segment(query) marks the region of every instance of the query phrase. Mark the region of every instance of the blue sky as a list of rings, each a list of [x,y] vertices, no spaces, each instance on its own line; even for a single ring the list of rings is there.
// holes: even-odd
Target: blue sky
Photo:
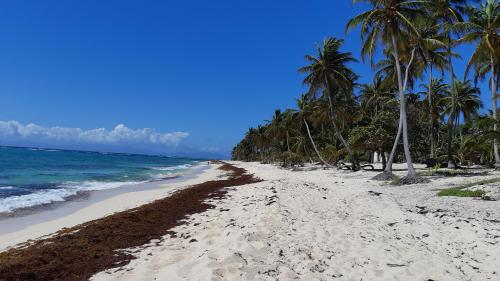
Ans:
[[[296,70],[304,64],[303,55],[314,52],[314,46],[327,36],[345,37],[344,28],[348,19],[364,9],[364,5],[352,5],[350,0],[324,1],[315,0],[263,1],[222,0],[218,1],[164,1],[90,0],[86,1],[25,0],[23,1],[0,1],[0,121],[16,121],[21,127],[33,122],[44,130],[55,132],[53,127],[80,128],[79,133],[105,127],[105,134],[115,141],[117,125],[130,129],[118,139],[132,132],[138,139],[133,143],[126,140],[113,143],[101,142],[87,144],[83,141],[44,139],[33,133],[22,139],[9,139],[0,133],[0,144],[17,145],[45,145],[77,148],[154,153],[203,155],[227,155],[234,144],[238,142],[250,126],[255,126],[271,116],[274,109],[293,106],[296,98],[305,90],[301,85],[302,77]],[[345,49],[359,58],[361,36],[355,31],[347,35]],[[369,65],[360,63],[351,65],[364,82],[371,80],[372,72]],[[152,135],[169,137],[177,133],[185,133],[173,142],[152,142]],[[490,107],[487,87],[482,87],[486,108]],[[465,47],[462,54],[465,60],[470,56],[470,48]],[[463,75],[463,62],[457,62],[458,75]],[[144,127],[152,130],[141,131]]]

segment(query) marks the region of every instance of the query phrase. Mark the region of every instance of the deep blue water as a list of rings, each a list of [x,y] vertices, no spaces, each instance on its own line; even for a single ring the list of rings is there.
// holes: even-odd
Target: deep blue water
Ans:
[[[193,159],[143,155],[58,150],[31,148],[24,148],[4,147],[0,146],[0,213],[14,211],[15,209],[29,207],[63,201],[79,192],[117,188],[121,186],[140,183],[167,178],[182,174],[193,168],[200,160]]]

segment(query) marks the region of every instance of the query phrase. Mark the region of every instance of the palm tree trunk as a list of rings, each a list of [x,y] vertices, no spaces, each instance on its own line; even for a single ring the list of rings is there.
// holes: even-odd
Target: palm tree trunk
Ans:
[[[321,162],[327,166],[330,166],[330,164],[325,161],[322,157],[319,151],[316,146],[314,141],[311,135],[309,127],[307,122],[304,118],[303,121],[306,126],[307,132],[310,140],[317,155]]]
[[[331,89],[330,82],[327,78],[326,80],[327,92],[330,108],[330,115],[332,124],[336,135],[343,145],[351,158],[352,164],[352,171],[356,171],[360,170],[359,163],[355,156],[354,152],[352,150],[347,142],[343,137],[335,121],[335,112],[331,94],[332,94]]]
[[[382,159],[382,162],[383,170],[385,170],[387,164],[386,157],[384,150],[381,149],[380,151]]]
[[[407,177],[416,177],[416,172],[414,168],[409,147],[408,132],[407,117],[405,95],[405,85],[403,86],[401,66],[399,60],[399,56],[397,47],[396,38],[392,31],[391,36],[393,47],[393,52],[396,65],[397,74],[398,78],[398,84],[400,95],[400,113],[402,121],[403,128],[403,144],[405,156],[408,168],[408,173]],[[415,54],[415,49],[413,49],[410,61],[407,67],[406,72],[405,82],[407,82],[409,70],[413,61]]]
[[[286,140],[287,148],[288,152],[291,152],[289,141],[289,133],[287,129],[286,131]]]
[[[352,150],[347,142],[343,137],[335,121],[335,113],[332,100],[330,93],[330,89],[328,89],[328,97],[330,105],[331,120],[334,128],[335,133],[347,151],[351,158],[352,164],[352,169],[353,171],[357,171],[361,168],[359,168],[359,164]]]
[[[415,58],[415,49],[413,49],[411,57],[405,72],[405,80],[403,85],[401,82],[401,66],[399,63],[399,56],[397,50],[395,50],[394,55],[396,62],[396,67],[398,74],[398,84],[400,91],[399,95],[400,99],[400,107],[398,133],[396,134],[396,138],[392,147],[391,153],[387,162],[384,172],[387,173],[392,173],[392,166],[401,135],[405,127],[404,123],[406,118],[406,109],[405,96],[406,88],[408,84],[409,72]],[[413,174],[417,175],[416,174],[413,164],[411,160],[411,154],[408,159],[409,151],[408,147],[408,154],[405,146],[405,158],[407,159],[408,169],[408,174],[410,174],[410,170],[413,170]],[[395,38],[393,35],[393,44],[395,47]],[[404,145],[404,133],[403,135],[403,147]],[[407,128],[405,133],[408,133]]]
[[[495,68],[495,62],[493,56],[490,57],[491,63],[491,87],[492,95],[493,113],[492,111],[493,119],[496,121],[498,117],[497,110],[497,98],[496,93],[497,85],[495,81],[495,75],[496,77]],[[495,166],[498,167],[500,166],[500,159],[497,142],[496,141],[496,137],[493,141],[494,153],[495,162]],[[495,121],[494,127],[494,131],[497,131],[497,125]]]
[[[449,118],[448,119],[448,142],[447,146],[448,160],[448,168],[456,169],[456,164],[453,158],[452,148],[453,138],[453,129],[454,125],[453,125],[455,114],[456,101],[455,92],[455,83],[454,72],[451,53],[451,42],[448,42],[448,61],[450,72],[450,78],[452,98],[452,106]],[[451,37],[449,36],[448,40],[451,41]]]
[[[395,155],[399,141],[401,137],[403,126],[403,120],[400,111],[400,115],[398,129],[394,144],[392,149],[386,166],[384,170],[384,172],[388,173],[392,173],[392,167],[395,156]]]
[[[435,157],[435,152],[434,131],[434,113],[433,108],[432,89],[433,69],[432,60],[429,64],[429,78],[428,91],[429,91],[428,95],[430,114],[430,128],[429,126],[430,134],[430,159],[434,159]]]

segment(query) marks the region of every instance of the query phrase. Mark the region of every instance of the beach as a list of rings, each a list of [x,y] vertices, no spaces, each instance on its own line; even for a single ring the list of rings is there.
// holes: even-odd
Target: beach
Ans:
[[[130,256],[122,265],[106,269],[93,275],[90,280],[498,280],[500,259],[500,206],[498,201],[487,201],[479,199],[435,196],[438,190],[480,180],[498,177],[500,173],[489,170],[487,175],[476,176],[436,177],[428,184],[400,186],[369,180],[377,172],[369,171],[354,172],[309,166],[295,170],[254,163],[229,162],[259,180],[254,183],[225,187],[223,195],[203,199],[210,206],[192,213],[168,229],[168,233],[142,244],[118,251]],[[42,223],[24,231],[34,238],[36,233],[47,234],[59,227],[67,227],[136,205],[170,195],[158,190],[142,194],[127,194],[107,200],[84,211],[75,213],[59,221]],[[233,172],[219,170],[222,164],[213,164],[211,168],[198,177],[178,185],[200,183],[206,180],[227,180]],[[11,237],[26,238],[19,232]],[[127,204],[121,203],[136,198]],[[3,233],[2,242],[7,237]]]
[[[426,281],[500,281],[500,8],[500,0],[344,1],[256,1],[150,1],[138,4],[134,1],[8,1],[0,23],[3,43],[0,126],[0,281],[251,281],[255,280]]]

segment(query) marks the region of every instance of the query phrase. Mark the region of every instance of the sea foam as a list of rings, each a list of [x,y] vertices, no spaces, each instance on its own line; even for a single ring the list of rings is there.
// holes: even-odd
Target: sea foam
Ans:
[[[184,164],[182,165],[175,166],[163,167],[155,167],[151,168],[154,170],[167,171],[174,171],[188,169],[194,166],[189,164]]]
[[[11,212],[17,209],[34,207],[35,206],[44,205],[53,203],[66,201],[68,197],[76,195],[80,192],[87,191],[93,191],[111,189],[140,183],[142,182],[107,182],[87,181],[89,182],[75,183],[64,183],[57,188],[51,189],[40,190],[33,193],[24,195],[12,196],[0,199],[0,213],[5,212]]]
[[[0,213],[11,212],[19,209],[32,207],[71,200],[82,192],[103,190],[119,188],[126,185],[165,180],[188,174],[197,169],[199,161],[194,159],[135,154],[111,153],[105,153],[86,151],[60,150],[43,148],[9,147],[0,147],[1,151],[0,158],[4,161],[0,161]]]
[[[196,167],[197,165],[184,164],[170,167],[155,167],[154,170],[166,171],[167,175],[152,175],[151,180],[143,181],[129,181],[109,182],[95,181],[73,182],[68,182],[61,184],[56,188],[50,189],[39,190],[29,194],[24,195],[12,196],[0,199],[0,213],[6,213],[15,211],[16,209],[29,208],[37,206],[66,201],[69,197],[77,195],[80,192],[106,190],[132,185],[176,177],[182,175],[179,171]],[[14,189],[16,187],[8,186],[1,186],[0,190]],[[176,171],[175,174],[171,172]]]

